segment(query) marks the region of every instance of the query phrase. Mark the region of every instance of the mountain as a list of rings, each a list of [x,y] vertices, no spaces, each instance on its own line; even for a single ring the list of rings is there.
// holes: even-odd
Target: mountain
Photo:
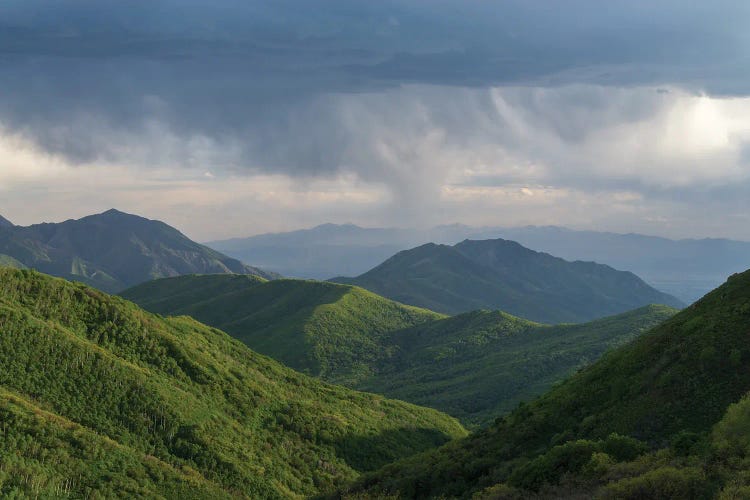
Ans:
[[[487,237],[500,237],[516,241],[529,248],[548,253],[567,259],[590,260],[610,265],[616,268],[632,271],[656,288],[671,294],[688,303],[692,303],[725,281],[728,276],[750,268],[750,242],[721,239],[687,239],[677,240],[637,234],[622,234],[588,231],[577,231],[556,227],[537,227],[536,226],[486,231]]]
[[[231,256],[287,276],[304,278],[327,279],[334,276],[355,276],[365,273],[397,252],[431,242],[452,245],[467,239],[479,240],[500,238],[515,241],[535,251],[544,252],[569,260],[593,261],[635,273],[656,289],[672,294],[684,302],[691,303],[719,285],[730,275],[750,267],[750,242],[721,239],[691,239],[675,240],[647,235],[574,230],[553,226],[499,227],[475,227],[458,224],[439,226],[428,229],[364,228],[349,224],[343,225],[325,224],[312,229],[212,242],[207,245]]]
[[[25,266],[49,274],[83,282],[107,292],[115,292],[151,279],[193,273],[232,273],[257,275],[270,278],[274,275],[249,266],[192,241],[177,230],[163,223],[112,210],[99,214],[55,224],[46,223],[23,227],[7,227],[0,231],[0,252]]]
[[[750,369],[750,271],[731,277],[723,286],[655,328],[609,354],[529,404],[520,405],[513,413],[463,440],[389,466],[363,478],[348,490],[374,496],[383,492],[402,498],[446,497],[479,498],[746,498],[750,487],[750,400]]]
[[[1,216],[0,217],[0,228],[10,228],[14,226],[10,221],[5,218]]]
[[[137,498],[299,498],[326,492],[384,464],[466,434],[456,421],[436,411],[326,384],[296,372],[254,352],[222,332],[186,317],[166,319],[147,313],[131,303],[89,287],[29,271],[0,268],[0,423],[0,495],[6,497]]]
[[[650,306],[617,316],[582,325],[545,326],[520,319],[498,311],[476,311],[449,318],[427,311],[401,305],[356,287],[323,282],[292,280],[267,281],[245,276],[216,275],[212,276],[186,276],[152,281],[123,292],[123,296],[149,310],[163,315],[188,315],[226,331],[249,346],[294,368],[329,381],[438,409],[461,419],[464,424],[474,426],[488,423],[495,417],[511,410],[521,401],[537,396],[577,369],[594,361],[608,349],[622,344],[674,314],[675,310],[662,306]]]
[[[652,288],[632,273],[619,271],[593,262],[572,262],[530,250],[514,242],[499,239],[478,241],[466,240],[454,246],[428,244],[397,254],[375,268],[356,278],[334,278],[333,281],[357,285],[397,301],[450,314],[455,314],[477,309],[499,309],[514,315],[546,323],[581,322],[619,313],[654,303],[680,307],[684,305],[677,299]]]

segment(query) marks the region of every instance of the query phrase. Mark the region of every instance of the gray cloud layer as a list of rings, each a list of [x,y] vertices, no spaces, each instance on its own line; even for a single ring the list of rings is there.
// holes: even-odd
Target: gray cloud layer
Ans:
[[[746,188],[747,138],[733,123],[750,117],[721,108],[713,114],[728,137],[722,148],[685,149],[677,140],[668,152],[662,150],[665,128],[702,112],[694,97],[703,92],[713,96],[750,96],[750,38],[746,29],[750,6],[746,1],[685,2],[681,0],[502,0],[390,0],[375,2],[344,0],[279,0],[272,2],[229,0],[7,0],[0,4],[0,126],[73,164],[112,163],[143,168],[168,167],[204,168],[216,174],[282,174],[303,180],[352,173],[365,182],[387,185],[396,202],[395,211],[428,212],[446,184],[480,187],[529,184],[559,188],[634,191],[644,196],[671,199],[689,196],[710,198],[721,190],[738,200]],[[638,136],[644,145],[624,147],[621,141]],[[685,129],[693,143],[704,136]]]
[[[750,91],[749,37],[746,28],[750,5],[744,1],[686,2],[675,0],[552,1],[530,0],[483,1],[477,0],[391,0],[380,2],[341,0],[284,0],[272,2],[229,0],[139,0],[125,3],[114,0],[7,0],[0,5],[0,119],[9,126],[29,131],[45,147],[82,161],[107,153],[100,144],[89,145],[75,129],[68,135],[60,128],[94,120],[116,129],[140,129],[148,119],[158,120],[180,135],[200,134],[215,138],[252,136],[265,143],[264,131],[275,136],[324,93],[367,92],[408,83],[485,87],[495,85],[556,85],[573,83],[634,84],[678,84],[694,90],[744,95]]]

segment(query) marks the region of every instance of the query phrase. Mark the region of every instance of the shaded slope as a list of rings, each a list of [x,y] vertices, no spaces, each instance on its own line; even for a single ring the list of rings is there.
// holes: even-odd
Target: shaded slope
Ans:
[[[171,315],[187,314],[226,331],[250,346],[295,368],[337,383],[441,409],[473,425],[485,423],[515,407],[518,402],[538,395],[576,369],[595,360],[607,349],[623,343],[674,314],[674,310],[661,306],[652,306],[588,324],[549,327],[523,320],[501,312],[477,311],[449,318],[396,303],[355,287],[323,282],[292,280],[263,281],[251,277],[215,275],[178,277],[146,283],[122,293],[125,297],[154,312]]]
[[[529,248],[569,259],[591,260],[607,264],[619,269],[630,270],[657,288],[673,295],[688,303],[695,301],[724,282],[727,276],[750,268],[750,242],[711,238],[674,240],[660,237],[637,234],[622,234],[588,231],[578,231],[557,227],[540,227],[531,226],[487,231],[494,236],[516,241]]]
[[[527,249],[514,242],[499,239],[479,241],[467,240],[455,246],[428,244],[397,254],[379,266],[356,278],[336,278],[332,281],[357,285],[398,301],[451,314],[455,314],[474,309],[499,309],[524,318],[545,323],[581,322],[619,313],[654,303],[678,307],[683,305],[677,299],[652,288],[632,273],[620,271],[595,263],[571,262]]]
[[[575,439],[602,439],[614,432],[632,436],[657,447],[680,442],[681,436],[704,436],[721,420],[730,404],[739,400],[750,388],[750,342],[750,275],[750,271],[731,277],[728,282],[673,318],[606,356],[529,405],[520,407],[508,417],[466,439],[412,460],[389,466],[355,486],[354,490],[400,492],[404,497],[465,496],[500,482],[533,487],[561,480],[560,473],[552,474],[548,468],[563,467],[552,456],[566,451],[552,446],[566,444],[568,451],[576,448]],[[542,475],[527,484],[523,479],[534,476],[534,469]],[[590,450],[580,454],[585,463],[593,455]],[[679,472],[661,471],[662,477],[675,477]],[[750,435],[750,424],[744,432]]]
[[[161,222],[111,210],[104,213],[57,224],[39,224],[27,227],[13,226],[0,231],[0,254],[8,255],[28,267],[49,274],[83,282],[109,292],[114,292],[154,278],[194,273],[227,273],[250,274],[271,278],[273,275],[251,267],[192,241],[175,229]]]
[[[0,447],[3,452],[0,471],[25,470],[28,475],[22,485],[0,478],[0,487],[19,488],[26,494],[36,494],[38,485],[63,483],[70,496],[129,496],[136,493],[146,496],[244,496],[252,498],[298,497],[324,491],[361,473],[464,433],[454,420],[436,411],[328,385],[297,373],[255,353],[223,333],[187,318],[163,319],[144,312],[132,304],[87,287],[27,271],[4,269],[0,269],[0,410],[6,413]],[[25,438],[45,429],[39,443],[31,447]],[[47,460],[41,450],[54,448],[61,461]],[[80,476],[68,475],[80,469]]]
[[[331,281],[359,286],[394,300],[450,314],[456,314],[482,308],[494,309],[484,297],[497,297],[496,302],[503,302],[508,306],[502,310],[520,309],[528,313],[523,306],[522,299],[509,287],[495,281],[495,276],[485,268],[473,262],[449,246],[430,243],[410,250],[400,252],[375,268],[356,278],[336,278]]]
[[[672,316],[676,310],[663,306],[647,306],[637,310],[583,324],[550,326],[535,324],[500,312],[476,311],[397,332],[389,341],[395,354],[386,364],[381,364],[377,374],[359,384],[357,388],[440,409],[472,425],[484,425],[514,409],[519,402],[531,400],[571,374],[595,361],[608,350],[621,345]]]
[[[0,228],[9,228],[14,227],[13,223],[12,223],[7,219],[1,216],[0,217]]]

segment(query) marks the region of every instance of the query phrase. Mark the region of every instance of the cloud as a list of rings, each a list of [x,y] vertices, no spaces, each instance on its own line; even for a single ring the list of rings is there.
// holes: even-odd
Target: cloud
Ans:
[[[616,0],[605,5],[595,0],[572,0],[563,7],[551,0],[488,2],[473,0],[354,2],[342,0],[285,0],[277,2],[226,0],[138,0],[133,2],[70,0],[51,3],[41,0],[9,0],[0,4],[0,123],[30,139],[50,153],[63,155],[73,163],[117,162],[126,154],[142,163],[183,165],[190,168],[202,162],[295,175],[335,175],[352,153],[328,148],[327,138],[351,135],[345,116],[335,116],[339,101],[351,108],[374,94],[398,95],[402,85],[485,89],[496,87],[558,88],[585,84],[594,87],[672,86],[696,93],[746,95],[750,91],[749,36],[742,21],[750,12],[747,2],[722,0],[705,5],[666,0]],[[584,107],[590,108],[590,99],[609,99],[606,90],[585,97]],[[404,152],[381,150],[382,155],[397,160]],[[564,116],[556,118],[561,132],[569,129]]]
[[[750,13],[748,2],[725,0],[702,4],[671,0],[571,0],[563,6],[552,0],[431,0],[349,1],[136,0],[132,2],[75,0],[8,0],[0,4],[0,178],[8,207],[46,188],[61,206],[76,205],[75,215],[117,204],[167,215],[199,209],[228,220],[225,231],[252,232],[238,214],[256,215],[258,227],[348,220],[398,225],[481,220],[591,224],[660,221],[690,230],[690,206],[701,200],[713,214],[742,213],[747,207],[750,95],[750,39],[744,23]],[[197,234],[208,234],[215,225],[189,216],[183,222]]]

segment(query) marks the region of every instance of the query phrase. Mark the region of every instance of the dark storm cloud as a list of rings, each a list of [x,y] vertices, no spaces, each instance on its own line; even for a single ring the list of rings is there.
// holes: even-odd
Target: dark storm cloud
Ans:
[[[497,142],[511,149],[518,132],[487,94],[430,90],[424,85],[484,88],[491,86],[556,86],[580,83],[612,85],[673,84],[690,90],[743,95],[750,93],[746,25],[750,9],[745,1],[686,2],[675,0],[571,0],[564,2],[549,0],[389,0],[377,2],[344,0],[278,0],[273,2],[238,0],[7,0],[0,4],[0,126],[34,140],[41,148],[80,163],[102,160],[125,163],[193,165],[204,162],[218,169],[259,171],[316,176],[350,169],[364,179],[412,188],[433,164],[433,155],[411,150],[450,143],[465,149]],[[565,93],[566,102],[540,101],[538,95],[515,92],[514,111],[524,123],[538,124],[573,145],[603,120],[638,121],[653,112],[653,97],[633,99],[632,106],[619,106],[616,116],[598,113],[612,98],[604,92]],[[420,84],[419,91],[397,92],[402,84]],[[429,136],[435,129],[447,137]]]

